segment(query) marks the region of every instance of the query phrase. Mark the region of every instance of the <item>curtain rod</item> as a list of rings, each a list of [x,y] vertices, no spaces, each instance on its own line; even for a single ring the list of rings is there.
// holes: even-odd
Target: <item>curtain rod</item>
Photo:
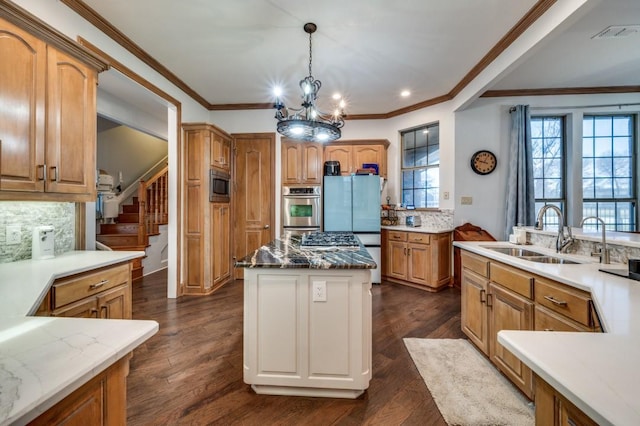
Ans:
[[[619,103],[615,104],[606,104],[596,105],[574,106],[548,106],[540,107],[542,106],[534,107],[530,107],[531,110],[552,109],[578,109],[599,108],[603,108],[618,107],[620,110],[622,107],[635,106],[640,106],[640,103]],[[509,111],[511,112],[515,109],[512,106]]]

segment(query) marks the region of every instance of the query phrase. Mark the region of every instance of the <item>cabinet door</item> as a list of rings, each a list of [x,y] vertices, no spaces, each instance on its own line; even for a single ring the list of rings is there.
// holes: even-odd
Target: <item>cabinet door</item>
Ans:
[[[325,147],[324,151],[324,155],[325,161],[338,161],[340,164],[341,175],[350,175],[351,172],[355,172],[355,170],[352,170],[352,145],[339,146],[341,145],[332,145]]]
[[[212,233],[215,237],[213,247],[213,280],[214,284],[224,281],[229,278],[231,273],[230,246],[230,231],[231,225],[229,204],[214,204],[212,208],[212,224],[213,226]]]
[[[131,287],[128,285],[124,285],[101,293],[98,297],[98,305],[100,312],[100,318],[115,319],[132,319],[131,308]]]
[[[210,150],[211,166],[224,170],[229,171],[231,158],[230,155],[230,140],[222,135],[211,131],[210,146]]]
[[[487,300],[488,280],[478,274],[466,269],[463,264],[461,282],[461,326],[462,330],[475,345],[487,355],[489,354],[489,350],[488,317],[486,304]]]
[[[0,61],[0,117],[0,191],[43,191],[45,124],[45,97],[46,51],[45,43],[7,22],[0,20],[0,57],[4,59]]]
[[[497,333],[501,330],[533,330],[533,302],[511,291],[491,283],[489,289],[490,298],[488,302],[490,310],[489,314],[490,344],[490,358],[503,373],[531,399],[533,395],[533,380],[531,370],[515,356],[497,342]]]
[[[290,142],[283,142],[281,152],[282,174],[282,184],[297,184],[302,182],[302,151],[300,143]]]
[[[96,195],[95,180],[96,148],[96,71],[70,56],[48,46],[47,93],[47,123],[46,158],[47,172],[45,190],[49,192],[76,194],[86,194],[83,200],[94,201]]]
[[[431,250],[429,245],[421,244],[411,244],[407,244],[408,274],[408,280],[414,283],[429,286],[433,283],[430,282],[431,268]]]
[[[62,317],[89,318],[99,318],[99,313],[97,299],[96,297],[89,297],[55,310],[51,312],[51,316]]]
[[[302,162],[303,166],[302,173],[302,183],[309,184],[322,184],[323,164],[322,146],[318,143],[307,143],[302,146]]]
[[[391,277],[401,279],[407,279],[407,244],[403,242],[389,241],[389,254],[388,275]]]
[[[379,165],[379,171],[383,163],[383,157],[385,150],[382,145],[353,145],[353,165],[354,173],[358,168],[362,168],[364,163],[374,163]]]

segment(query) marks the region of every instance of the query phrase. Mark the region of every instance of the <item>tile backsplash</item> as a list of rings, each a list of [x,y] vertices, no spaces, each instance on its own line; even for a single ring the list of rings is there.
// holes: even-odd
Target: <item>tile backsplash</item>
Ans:
[[[453,223],[453,210],[445,209],[438,210],[397,210],[396,212],[398,219],[398,225],[405,225],[406,221],[406,216],[412,215],[415,216],[420,216],[421,220],[421,227],[433,229],[446,229],[450,230],[454,228]]]
[[[52,225],[55,229],[55,255],[74,250],[75,246],[75,203],[47,202],[26,202],[2,201],[0,205],[0,263],[12,262],[31,258],[31,245],[33,227],[43,225]],[[7,226],[20,225],[21,237],[19,244],[7,245],[7,237],[6,232]]]

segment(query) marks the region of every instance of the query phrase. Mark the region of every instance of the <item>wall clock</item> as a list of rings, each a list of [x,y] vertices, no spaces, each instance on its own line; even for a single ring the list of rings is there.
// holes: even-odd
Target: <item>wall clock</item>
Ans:
[[[482,175],[486,175],[494,171],[497,165],[497,159],[495,155],[491,152],[487,150],[480,150],[473,154],[471,158],[470,164],[473,171],[478,174]]]

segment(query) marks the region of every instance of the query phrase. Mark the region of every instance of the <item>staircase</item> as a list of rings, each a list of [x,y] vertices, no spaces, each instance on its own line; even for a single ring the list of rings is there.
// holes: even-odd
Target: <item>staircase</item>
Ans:
[[[143,251],[149,246],[149,236],[157,235],[159,226],[168,223],[168,167],[166,166],[148,180],[139,182],[138,196],[133,198],[131,204],[121,204],[121,212],[116,219],[115,223],[109,224],[100,224],[96,240],[106,245],[113,250],[124,250]],[[133,262],[132,280],[135,281],[143,277],[142,257]]]

